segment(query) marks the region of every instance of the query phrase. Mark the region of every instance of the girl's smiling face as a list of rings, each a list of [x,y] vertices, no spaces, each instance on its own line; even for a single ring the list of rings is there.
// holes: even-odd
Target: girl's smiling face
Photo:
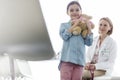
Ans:
[[[74,5],[70,5],[68,9],[67,13],[73,21],[73,19],[78,19],[82,13],[81,9],[80,8],[77,4],[72,4]]]

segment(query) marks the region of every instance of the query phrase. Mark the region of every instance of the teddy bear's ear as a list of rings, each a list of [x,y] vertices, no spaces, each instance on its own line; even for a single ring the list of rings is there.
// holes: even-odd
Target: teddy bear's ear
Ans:
[[[92,19],[92,16],[90,16],[86,14],[84,14],[80,15],[88,19]]]

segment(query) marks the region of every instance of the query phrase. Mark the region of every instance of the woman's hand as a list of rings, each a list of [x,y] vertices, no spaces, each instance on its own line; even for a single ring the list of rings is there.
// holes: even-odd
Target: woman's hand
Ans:
[[[85,68],[84,66],[85,70],[89,70],[89,67],[90,63],[86,63]]]
[[[90,70],[95,70],[96,69],[95,64],[90,64],[89,67]]]
[[[95,70],[96,69],[95,64],[87,63],[84,68],[86,69],[84,70]]]

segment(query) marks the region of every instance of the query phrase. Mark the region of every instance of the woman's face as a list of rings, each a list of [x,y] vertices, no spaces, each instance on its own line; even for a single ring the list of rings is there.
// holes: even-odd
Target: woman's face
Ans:
[[[77,4],[72,4],[74,5],[70,5],[68,9],[67,13],[73,21],[73,19],[78,19],[80,16],[82,12],[80,8]]]
[[[106,20],[100,20],[99,23],[99,34],[104,35],[108,34],[107,33],[111,28],[109,24]]]

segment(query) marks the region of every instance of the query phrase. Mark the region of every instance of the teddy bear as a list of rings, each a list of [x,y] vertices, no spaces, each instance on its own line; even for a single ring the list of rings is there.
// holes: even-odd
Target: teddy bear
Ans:
[[[88,33],[88,28],[86,22],[89,21],[91,26],[91,30],[92,29],[94,28],[94,24],[90,21],[92,18],[92,17],[85,14],[82,14],[80,18],[80,20],[81,20],[77,26],[72,29],[72,34],[75,35],[80,35],[81,34],[84,39],[87,35]],[[73,22],[72,25],[74,24]]]

